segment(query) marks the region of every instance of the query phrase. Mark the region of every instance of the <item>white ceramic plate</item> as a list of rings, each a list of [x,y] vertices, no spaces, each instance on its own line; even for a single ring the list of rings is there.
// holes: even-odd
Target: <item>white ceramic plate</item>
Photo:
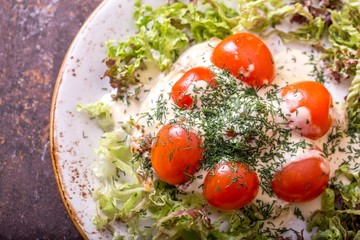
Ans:
[[[133,7],[135,0],[105,0],[94,12],[84,25],[74,40],[65,58],[59,74],[54,92],[51,113],[51,148],[54,172],[63,201],[72,220],[79,233],[86,239],[107,239],[113,237],[107,232],[97,231],[92,222],[96,209],[95,203],[90,193],[98,184],[92,172],[94,162],[96,155],[93,150],[97,147],[98,140],[102,134],[95,121],[89,119],[85,114],[76,112],[76,104],[85,104],[97,102],[106,93],[111,92],[108,79],[100,80],[106,68],[102,61],[106,55],[105,41],[113,39],[118,40],[124,40],[136,31],[132,17]],[[142,2],[151,4],[155,7],[165,2],[165,0],[148,0]]]

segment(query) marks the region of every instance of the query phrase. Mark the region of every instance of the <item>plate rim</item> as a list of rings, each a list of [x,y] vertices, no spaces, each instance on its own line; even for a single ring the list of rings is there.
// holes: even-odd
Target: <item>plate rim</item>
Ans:
[[[65,187],[61,179],[61,171],[59,171],[59,157],[56,152],[58,148],[58,144],[57,140],[54,135],[55,129],[55,113],[57,106],[57,101],[59,93],[59,89],[61,85],[66,63],[71,53],[80,37],[81,33],[87,28],[89,24],[108,1],[106,0],[102,0],[85,20],[82,25],[73,38],[64,56],[56,78],[56,80],[53,91],[50,109],[50,125],[49,129],[50,133],[50,151],[52,166],[57,187],[61,197],[63,204],[68,215],[72,223],[75,227],[77,231],[83,239],[89,239],[78,218],[76,214],[76,210],[74,208],[70,203],[66,194]]]

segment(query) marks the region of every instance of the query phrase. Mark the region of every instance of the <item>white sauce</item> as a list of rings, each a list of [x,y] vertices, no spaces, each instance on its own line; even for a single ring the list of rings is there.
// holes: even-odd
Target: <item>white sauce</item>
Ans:
[[[193,103],[196,107],[196,109],[201,109],[202,106],[201,97],[203,95],[209,84],[205,81],[201,80],[199,80],[190,84],[190,85],[186,91],[185,94],[191,96],[195,102]]]
[[[141,113],[153,111],[157,105],[157,101],[160,95],[167,100],[167,120],[172,119],[174,115],[172,108],[173,103],[170,96],[172,86],[185,72],[191,68],[201,66],[211,66],[210,57],[213,47],[217,44],[219,40],[213,39],[213,40],[193,46],[181,56],[168,73],[160,73],[152,71],[145,72],[144,80],[144,89],[150,89],[150,92],[139,94],[140,100],[132,102],[130,106],[126,106],[122,103],[116,102],[112,102],[114,119],[118,126],[129,120],[130,116],[140,124],[146,126],[146,119],[141,117]],[[277,72],[276,77],[273,83],[281,87],[297,81],[315,79],[311,75],[314,69],[314,65],[310,64],[309,55],[314,55],[316,60],[317,54],[308,46],[304,44],[283,45],[278,36],[272,36],[264,41],[272,52],[277,68]],[[259,200],[270,203],[276,201],[275,207],[278,211],[283,210],[282,216],[274,220],[272,223],[279,227],[291,227],[297,230],[301,230],[305,228],[305,223],[299,220],[293,213],[295,208],[299,208],[303,214],[305,218],[309,217],[315,210],[320,208],[320,198],[304,203],[289,204],[276,198],[272,198],[265,194],[260,190],[258,195],[254,201]],[[336,97],[339,90],[341,98],[333,97],[337,100],[331,112],[333,120],[333,126],[340,125],[342,129],[346,129],[346,116],[344,100],[344,92],[346,93],[347,85],[345,84],[342,88],[331,86],[328,90]],[[335,171],[345,158],[345,153],[337,152],[331,156],[328,163],[325,161],[323,165],[324,172],[330,172],[331,178]],[[196,175],[196,180],[191,183],[186,183],[178,187],[186,191],[200,193],[202,192],[201,185],[206,175],[205,170],[200,170]],[[304,152],[299,152],[295,155],[288,154],[288,163],[300,160],[310,156],[318,156],[322,153],[317,150],[311,150]],[[293,123],[299,126],[309,119],[309,111],[305,108],[299,110],[297,118],[299,122]],[[193,89],[201,87],[206,88],[206,82],[202,81],[198,81],[188,89],[188,94],[194,94]],[[156,134],[162,123],[158,123],[145,129],[145,133]],[[327,141],[327,134],[321,138],[315,141],[307,140],[322,149],[322,144]],[[293,134],[292,141],[297,142],[304,139],[297,134]],[[348,139],[342,139],[341,145],[344,147],[348,144]],[[147,77],[151,76],[157,76],[156,80],[146,81]],[[288,102],[297,100],[295,96],[289,96]],[[265,90],[259,90],[259,96],[265,94]],[[104,100],[110,103],[110,99],[108,95]],[[253,71],[255,66],[250,66],[248,70]],[[201,102],[197,102],[198,107],[201,108]]]

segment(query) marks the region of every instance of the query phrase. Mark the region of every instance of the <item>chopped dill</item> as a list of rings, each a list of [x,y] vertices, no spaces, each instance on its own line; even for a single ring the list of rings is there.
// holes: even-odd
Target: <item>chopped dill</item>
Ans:
[[[314,77],[317,82],[324,83],[325,81],[325,77],[324,72],[319,69],[318,63],[318,59],[316,59],[314,54],[313,52],[308,56],[309,58],[309,62],[307,64],[312,66],[313,68],[309,75],[311,76],[309,77]],[[304,53],[305,55],[308,53]]]
[[[291,139],[291,130],[285,126],[287,121],[281,110],[280,106],[283,101],[278,95],[282,89],[275,85],[269,85],[257,88],[247,86],[242,82],[230,76],[227,71],[219,70],[213,70],[216,83],[215,87],[209,85],[195,90],[201,105],[201,110],[195,104],[189,109],[179,108],[175,104],[170,105],[173,115],[172,119],[168,115],[169,99],[161,93],[156,102],[156,106],[151,113],[146,114],[147,124],[151,126],[157,122],[163,124],[167,122],[180,124],[186,128],[202,129],[197,134],[204,139],[204,155],[201,164],[202,168],[209,171],[217,164],[222,161],[246,163],[252,169],[258,170],[262,192],[272,196],[271,181],[273,173],[279,170],[285,161],[285,154],[297,152],[299,148],[303,149],[313,146],[304,140],[294,143]],[[265,94],[258,94],[262,90]]]
[[[304,222],[305,219],[303,215],[302,214],[301,210],[299,208],[295,207],[294,210],[294,215],[299,219],[303,220]]]

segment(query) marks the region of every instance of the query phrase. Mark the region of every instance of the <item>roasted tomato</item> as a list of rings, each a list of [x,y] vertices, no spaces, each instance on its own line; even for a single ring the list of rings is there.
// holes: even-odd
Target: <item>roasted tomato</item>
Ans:
[[[265,43],[255,36],[249,33],[241,32],[230,36],[221,41],[214,49],[211,58],[212,63],[218,67],[229,71],[234,77],[251,85],[256,86],[261,86],[264,84],[268,84],[272,82],[275,76],[275,64],[271,53]]]
[[[209,204],[219,209],[226,210],[233,210],[242,208],[251,202],[257,195],[259,187],[259,181],[256,173],[249,169],[247,165],[240,163],[220,163],[211,171],[206,176],[203,187],[203,194]]]
[[[332,99],[331,95],[325,87],[320,83],[312,81],[300,81],[287,86],[282,90],[281,97],[285,100],[283,109],[285,116],[289,121],[289,126],[297,132],[306,137],[313,139],[317,139],[325,135],[331,126],[332,120],[328,110],[332,107]]]
[[[328,184],[330,170],[328,160],[320,156],[315,157],[307,157],[296,160],[287,164],[278,172],[274,174],[272,182],[272,190],[277,197],[288,202],[305,202],[313,199],[319,196],[324,191]]]
[[[195,131],[187,129],[179,125],[173,124],[167,124],[162,127],[157,134],[156,138],[153,141],[151,152],[151,159],[152,165],[159,178],[168,183],[174,185],[183,183],[189,180],[194,173],[198,170],[202,156],[202,141]]]
[[[216,86],[215,85],[214,77],[212,73],[209,69],[202,67],[196,67],[191,69],[184,73],[182,77],[173,85],[171,93],[171,96],[173,100],[176,105],[182,108],[189,108],[192,106],[193,102],[193,98],[187,91],[190,85],[195,82],[200,80],[204,80],[205,81],[212,86]]]

